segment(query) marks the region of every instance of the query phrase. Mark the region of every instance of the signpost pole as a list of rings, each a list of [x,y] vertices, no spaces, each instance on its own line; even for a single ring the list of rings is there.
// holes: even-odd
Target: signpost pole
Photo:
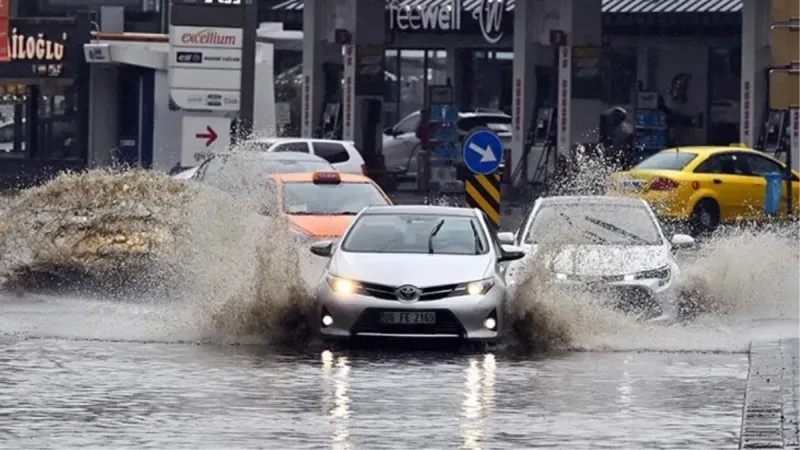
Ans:
[[[800,106],[796,105],[790,105],[789,124],[790,144],[787,150],[786,165],[786,183],[787,195],[786,199],[787,207],[787,217],[792,217],[793,213],[793,201],[800,201],[800,199],[792,199],[792,183],[793,175],[792,170],[797,162],[793,159],[800,156]]]
[[[242,29],[243,34],[240,93],[240,105],[237,142],[249,138],[253,132],[255,91],[255,76],[257,41],[258,13],[256,0],[244,0],[244,4],[241,9],[243,14]]]

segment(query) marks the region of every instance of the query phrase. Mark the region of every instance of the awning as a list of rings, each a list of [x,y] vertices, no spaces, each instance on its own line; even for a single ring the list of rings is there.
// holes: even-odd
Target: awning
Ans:
[[[706,12],[710,13],[721,12],[741,12],[743,0],[602,0],[602,9],[603,13],[619,14],[640,13],[685,13]],[[304,0],[287,0],[274,5],[271,9],[277,11],[302,11]],[[450,0],[396,0],[399,6],[433,6],[452,1]],[[463,9],[467,12],[475,10],[484,0],[462,0]],[[507,10],[510,11],[514,9],[515,0],[507,0]]]
[[[603,0],[603,12],[624,14],[637,13],[733,13],[742,11],[742,4],[743,0]]]

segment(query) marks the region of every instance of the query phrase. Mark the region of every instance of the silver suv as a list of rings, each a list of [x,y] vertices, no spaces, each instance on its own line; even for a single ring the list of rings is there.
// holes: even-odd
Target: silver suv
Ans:
[[[383,135],[383,154],[387,170],[399,179],[411,180],[416,179],[417,171],[417,151],[420,146],[420,141],[417,135],[421,120],[420,110],[410,114],[394,125],[385,129]],[[483,111],[479,110],[472,112],[460,112],[457,125],[462,142],[469,134],[479,129],[488,129],[496,133],[507,148],[511,141],[512,133],[511,123],[513,119],[509,115],[499,111]]]

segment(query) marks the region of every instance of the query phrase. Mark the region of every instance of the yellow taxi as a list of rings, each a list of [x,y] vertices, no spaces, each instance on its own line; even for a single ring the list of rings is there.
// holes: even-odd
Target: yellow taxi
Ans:
[[[305,242],[320,239],[335,239],[341,237],[349,226],[353,218],[366,206],[376,206],[391,205],[391,201],[378,185],[366,176],[351,174],[331,170],[305,173],[276,174],[269,177],[275,184],[277,189],[277,203],[279,214],[287,218],[291,228],[297,235],[298,241]]]
[[[699,146],[666,149],[649,157],[628,171],[618,172],[611,176],[610,193],[646,199],[660,217],[668,221],[689,222],[696,233],[713,231],[720,223],[742,220],[755,221],[766,219],[764,208],[767,181],[765,175],[769,173],[786,173],[786,165],[760,151],[738,146],[720,147],[704,147]],[[800,176],[797,171],[792,171],[792,194],[793,216],[799,214],[798,199],[800,195]],[[779,218],[787,218],[786,185],[784,181]]]

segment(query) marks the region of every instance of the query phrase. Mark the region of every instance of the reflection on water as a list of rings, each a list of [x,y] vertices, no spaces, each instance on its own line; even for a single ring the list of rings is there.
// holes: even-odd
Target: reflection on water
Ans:
[[[494,354],[485,354],[481,365],[477,358],[470,358],[466,374],[464,397],[462,404],[462,421],[461,425],[462,435],[462,448],[473,450],[481,450],[481,443],[485,438],[490,427],[494,405],[494,388],[496,363]]]
[[[350,367],[347,358],[343,356],[334,358],[332,351],[324,350],[321,356],[323,366],[324,386],[322,403],[324,411],[329,418],[332,430],[332,450],[351,450],[348,421],[350,417],[350,400],[348,396]]]

